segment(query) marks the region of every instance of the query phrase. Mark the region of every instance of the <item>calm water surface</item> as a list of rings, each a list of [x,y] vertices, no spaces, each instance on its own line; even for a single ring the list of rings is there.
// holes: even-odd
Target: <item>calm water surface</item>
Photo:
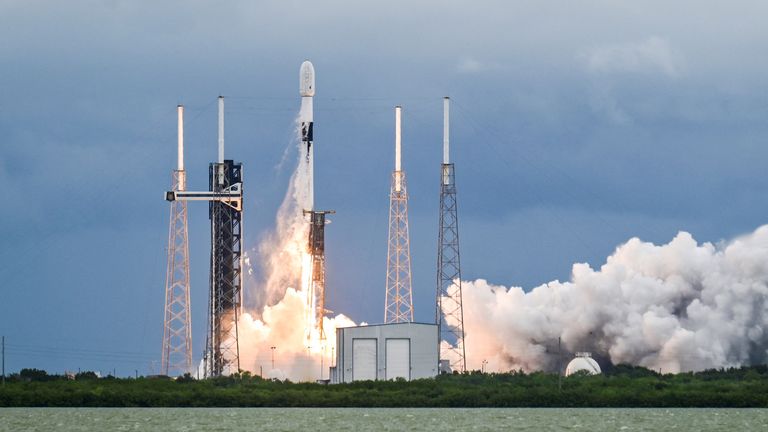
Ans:
[[[338,409],[219,408],[215,409],[158,409],[106,408],[100,409],[72,408],[0,408],[0,431],[62,431],[261,431],[265,430],[284,431],[396,431],[403,430],[426,431],[523,430],[535,431],[554,430],[605,431],[768,431],[768,410],[762,409]]]

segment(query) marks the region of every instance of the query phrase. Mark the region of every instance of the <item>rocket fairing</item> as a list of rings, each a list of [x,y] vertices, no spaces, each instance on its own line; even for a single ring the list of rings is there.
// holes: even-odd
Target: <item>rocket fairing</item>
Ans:
[[[304,61],[301,66],[300,71],[300,94],[302,98],[300,116],[302,138],[302,142],[306,143],[308,152],[311,147],[313,138],[313,97],[315,94],[315,73],[312,63],[308,61]]]
[[[307,181],[307,202],[304,203],[307,210],[314,210],[313,163],[313,97],[315,94],[315,73],[313,65],[310,61],[304,61],[300,68],[300,86],[301,106],[299,118],[301,129],[301,135],[302,145],[304,146]]]

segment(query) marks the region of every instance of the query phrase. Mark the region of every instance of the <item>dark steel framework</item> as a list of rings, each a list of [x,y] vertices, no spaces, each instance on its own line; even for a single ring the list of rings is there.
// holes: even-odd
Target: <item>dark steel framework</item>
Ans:
[[[228,202],[213,201],[209,203],[209,216],[211,223],[210,289],[208,334],[204,359],[206,377],[213,377],[240,372],[238,332],[238,320],[242,303],[243,260],[242,253],[242,205],[236,206]],[[242,183],[242,164],[226,160],[222,163],[211,163],[209,169],[209,189],[215,193],[225,193],[230,187]]]
[[[451,370],[462,372],[466,370],[466,362],[464,340],[462,294],[456,189],[454,171],[454,164],[441,164],[441,182],[437,274],[436,317],[440,347],[440,359],[450,360]]]

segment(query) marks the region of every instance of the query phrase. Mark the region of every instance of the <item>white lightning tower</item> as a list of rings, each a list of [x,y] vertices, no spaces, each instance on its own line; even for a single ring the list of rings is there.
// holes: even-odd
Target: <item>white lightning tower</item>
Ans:
[[[172,201],[170,211],[170,218],[164,316],[164,332],[162,348],[161,373],[165,375],[179,375],[190,372],[192,368],[192,350],[190,298],[189,251],[188,244],[187,201]],[[178,154],[177,169],[172,172],[172,190],[179,192],[184,191],[186,187],[184,164],[183,116],[184,108],[180,104],[177,108],[178,118]]]
[[[413,322],[413,316],[411,266],[409,237],[407,191],[406,187],[405,174],[401,166],[401,106],[396,106],[395,111],[395,169],[392,175],[392,182],[390,196],[386,291],[384,323]]]
[[[456,189],[454,171],[454,164],[450,163],[449,152],[449,99],[447,96],[444,100],[444,119],[443,162],[441,166],[441,182],[437,274],[436,313],[436,323],[438,327],[441,360],[448,361],[452,370],[462,372],[466,371],[464,339],[461,276]]]

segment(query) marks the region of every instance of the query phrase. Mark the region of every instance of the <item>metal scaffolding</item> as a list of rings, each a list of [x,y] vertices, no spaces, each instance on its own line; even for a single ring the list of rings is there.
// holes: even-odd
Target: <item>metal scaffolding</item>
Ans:
[[[187,203],[183,201],[171,201],[169,233],[164,315],[164,331],[162,348],[161,375],[181,375],[192,371],[192,349],[190,299],[189,255],[187,213]],[[183,191],[185,187],[185,170],[173,170],[172,181],[172,191]]]
[[[388,244],[386,301],[384,322],[388,323],[413,322],[412,286],[409,235],[408,221],[407,194],[404,173],[394,172],[393,177],[393,183],[390,198],[389,227]],[[395,191],[395,184],[399,174],[401,185],[400,191]]]
[[[179,105],[179,148],[178,169],[175,173],[173,190],[165,192],[165,200],[172,202],[171,235],[169,251],[169,266],[168,287],[177,286],[171,281],[178,276],[170,271],[183,264],[186,294],[182,295],[180,290],[174,291],[167,288],[166,306],[174,302],[181,304],[176,298],[184,299],[184,313],[177,313],[180,307],[166,307],[166,337],[163,349],[163,365],[173,352],[173,348],[166,348],[166,339],[172,340],[175,334],[186,334],[188,372],[191,368],[191,339],[189,327],[189,268],[186,225],[187,201],[205,201],[209,203],[209,217],[211,221],[211,243],[209,289],[209,313],[205,349],[203,357],[205,377],[214,377],[239,372],[238,318],[241,312],[243,276],[242,233],[243,188],[242,183],[242,164],[224,159],[224,99],[220,96],[218,100],[218,160],[209,166],[209,191],[186,191],[185,184],[183,154],[183,107]],[[183,316],[186,322],[187,332],[175,332],[169,324]],[[175,240],[182,231],[184,248],[172,254],[171,249],[181,241]],[[183,216],[183,231],[173,229],[174,225]],[[177,257],[183,249],[183,260]]]
[[[401,107],[397,106],[395,110],[396,114],[396,146],[395,169],[392,175],[392,182],[391,187],[388,238],[387,275],[384,323],[413,322],[412,284],[409,235],[407,190],[406,186],[405,173],[401,168]]]
[[[444,148],[443,163],[441,167],[441,180],[437,272],[436,313],[435,321],[438,326],[438,331],[440,347],[440,359],[449,361],[451,370],[462,372],[466,370],[466,363],[464,339],[462,294],[457,205],[454,164],[449,162],[448,125],[448,110],[449,98],[444,99]]]
[[[209,201],[209,215],[211,222],[211,237],[209,318],[205,357],[205,377],[213,377],[240,372],[238,332],[238,321],[242,304],[243,257],[242,252],[242,200],[235,205],[225,201]],[[225,160],[220,163],[212,163],[209,168],[210,190],[214,194],[225,194],[236,188],[242,196],[242,165],[231,160]]]

